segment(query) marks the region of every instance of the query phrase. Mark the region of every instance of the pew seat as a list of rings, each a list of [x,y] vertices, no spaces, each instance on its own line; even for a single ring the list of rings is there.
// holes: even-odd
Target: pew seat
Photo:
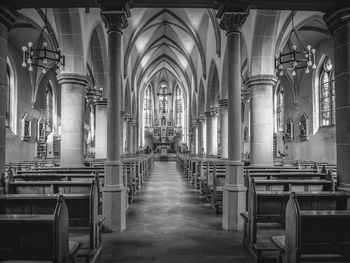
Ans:
[[[301,210],[295,193],[291,193],[286,209],[285,224],[286,226],[285,235],[276,235],[271,237],[271,241],[278,251],[277,262],[290,263],[313,262],[350,262],[350,227],[349,223],[350,217],[350,210]]]
[[[73,262],[76,255],[81,247],[80,243],[73,241],[69,241],[68,234],[68,210],[64,200],[63,196],[56,196],[57,200],[53,210],[40,214],[0,214],[0,230],[1,236],[7,238],[0,238],[0,262],[28,262],[32,261],[39,262],[41,261],[58,263]]]

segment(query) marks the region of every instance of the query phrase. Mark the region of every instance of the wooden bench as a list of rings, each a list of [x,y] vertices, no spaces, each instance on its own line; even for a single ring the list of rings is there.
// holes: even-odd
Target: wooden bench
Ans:
[[[249,189],[248,212],[242,213],[241,215],[244,221],[244,232],[243,243],[259,257],[260,257],[263,251],[272,250],[268,243],[266,246],[266,238],[263,240],[265,236],[272,232],[274,234],[284,229],[285,215],[285,209],[290,195],[290,191],[257,191],[255,183],[259,182],[252,179]],[[344,210],[348,209],[350,194],[345,192],[323,191],[313,192],[301,191],[303,192],[297,192],[297,197],[301,205],[302,209],[313,209],[318,210],[333,209]],[[305,180],[305,186],[313,180]],[[260,232],[262,239],[257,237]]]
[[[87,230],[89,234],[89,244],[81,250],[78,256],[83,256],[89,261],[96,258],[99,254],[102,248],[101,237],[101,231],[103,218],[98,216],[98,192],[95,181],[90,182],[90,189],[88,193],[62,194],[65,198],[69,213],[69,223],[70,231],[81,236],[82,230],[85,234]],[[9,194],[5,195],[0,195],[0,214],[12,213],[21,214],[38,214],[51,212],[54,208],[54,203],[57,198],[57,195],[51,194]],[[34,187],[31,184],[30,187]]]
[[[68,235],[68,210],[62,196],[58,196],[57,200],[52,213],[42,214],[4,214],[0,215],[0,231],[1,235],[0,242],[0,262],[12,260],[19,261],[41,261],[59,263],[66,263],[74,260],[76,254],[79,250],[80,244],[69,240]]]
[[[299,198],[296,194],[292,193],[288,202],[286,209],[285,223],[286,227],[285,236],[274,236],[270,239],[278,251],[278,262],[289,263],[314,262],[350,262],[350,210],[326,210],[322,211],[308,210],[302,210]]]
[[[213,172],[213,180],[212,185],[208,183],[211,194],[211,205],[214,210],[216,213],[220,213],[222,211],[223,201],[223,188],[225,184],[226,170],[226,165],[221,163],[219,164],[215,164]]]
[[[290,171],[282,169],[282,170],[275,169],[273,170],[266,169],[265,171],[260,169],[258,170],[252,170],[254,171],[247,170],[244,175],[244,184],[247,189],[246,196],[246,206],[248,206],[248,202],[249,184],[251,178],[257,179],[261,179],[272,180],[270,179],[279,180],[286,180],[296,179],[300,180],[309,179],[317,179],[324,180],[326,179],[333,183],[332,187],[334,188],[336,184],[335,181],[328,177],[327,174],[315,172],[315,171],[310,172],[309,170],[296,170]]]

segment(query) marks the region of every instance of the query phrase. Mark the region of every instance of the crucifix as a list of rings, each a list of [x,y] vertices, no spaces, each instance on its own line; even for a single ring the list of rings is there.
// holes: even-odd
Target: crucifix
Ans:
[[[162,85],[160,89],[160,92],[157,93],[157,96],[161,96],[160,97],[162,101],[162,113],[164,114],[166,113],[165,106],[166,106],[165,102],[166,102],[165,100],[166,96],[171,96],[172,94],[171,92],[167,92],[166,86],[164,85]]]

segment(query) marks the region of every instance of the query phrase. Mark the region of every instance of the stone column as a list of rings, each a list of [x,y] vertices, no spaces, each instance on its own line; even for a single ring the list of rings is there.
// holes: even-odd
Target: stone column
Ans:
[[[132,153],[132,140],[133,138],[132,133],[133,131],[132,122],[129,118],[127,121],[127,153]]]
[[[243,222],[239,214],[245,210],[245,193],[246,189],[243,183],[243,169],[241,159],[241,86],[241,63],[240,59],[241,55],[240,44],[240,40],[241,28],[247,17],[248,13],[233,13],[227,14],[225,13],[220,23],[221,29],[225,30],[227,38],[225,56],[227,56],[228,64],[228,81],[224,82],[231,85],[227,87],[228,93],[228,119],[230,120],[228,124],[228,134],[230,135],[228,138],[228,160],[226,168],[226,173],[225,184],[223,192],[223,228],[226,230],[243,230]]]
[[[107,157],[107,99],[103,99],[95,102],[96,112],[96,125],[95,144],[96,142],[95,149],[95,158],[98,159],[106,159]]]
[[[217,140],[217,118],[215,113],[207,112],[205,112],[206,120],[206,135],[207,133],[206,140],[206,147],[207,145],[206,151],[207,155],[217,155],[217,147],[218,149]]]
[[[138,127],[137,122],[136,120],[132,120],[132,143],[133,141],[132,146],[132,153],[136,153],[138,148]]]
[[[251,165],[264,165],[269,166],[273,165],[273,88],[276,84],[277,78],[273,75],[257,75],[249,78],[248,83],[247,83],[251,91],[251,101],[250,105],[251,113],[251,118],[250,122],[251,126]]]
[[[120,151],[122,155],[124,152],[125,145],[124,144],[125,132],[124,134],[125,126],[125,119],[124,121],[125,115],[125,113],[126,112],[122,111],[120,113],[120,119],[121,117],[120,122],[121,122],[120,127]]]
[[[198,144],[199,154],[202,154],[203,153],[204,143],[203,126],[203,124],[204,120],[200,119],[198,119]]]
[[[350,6],[333,10],[325,15],[324,18],[330,30],[333,35],[334,51],[335,79],[336,109],[336,134],[337,168],[338,179],[340,183],[340,188],[343,190],[350,191],[350,128],[349,124],[350,116],[350,97],[349,95],[350,79]]]
[[[6,156],[6,131],[5,122],[6,118],[7,90],[8,89],[7,82],[7,65],[8,43],[8,32],[10,28],[14,25],[15,17],[10,11],[6,9],[0,8],[0,193],[3,193],[4,189],[4,179]]]
[[[84,156],[84,138],[83,125],[85,106],[85,96],[86,88],[89,82],[87,77],[83,75],[71,73],[63,73],[57,76],[58,83],[61,85],[61,150],[60,165],[63,167],[78,167],[83,166]]]
[[[196,123],[194,127],[195,145],[195,154],[199,154],[200,153],[199,142],[199,127],[200,123],[198,119],[197,118]]]
[[[120,85],[121,81],[122,43],[122,30],[127,27],[127,21],[125,13],[107,12],[102,11],[101,16],[107,30],[108,38],[108,70],[109,68],[107,91],[108,102],[107,107],[107,160],[105,163],[105,183],[103,191],[103,213],[105,217],[104,228],[107,231],[123,231],[126,227],[126,207],[127,189],[123,183],[122,163],[120,157],[121,117],[120,113],[121,109],[121,91],[122,87]]]
[[[226,99],[223,99],[219,100],[220,109],[221,127],[221,158],[228,158],[228,100]]]

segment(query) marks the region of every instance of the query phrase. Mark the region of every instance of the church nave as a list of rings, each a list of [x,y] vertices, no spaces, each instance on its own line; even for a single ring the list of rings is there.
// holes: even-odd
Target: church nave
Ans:
[[[221,228],[221,215],[214,214],[209,205],[205,203],[199,195],[199,191],[190,186],[189,182],[183,178],[177,169],[175,162],[155,162],[150,175],[142,189],[137,195],[133,204],[127,209],[127,227],[125,231],[116,235],[112,233],[103,234],[104,247],[97,262],[178,262],[254,262],[248,260],[248,255],[244,252],[241,240],[242,234],[238,232],[234,233],[225,231]]]

